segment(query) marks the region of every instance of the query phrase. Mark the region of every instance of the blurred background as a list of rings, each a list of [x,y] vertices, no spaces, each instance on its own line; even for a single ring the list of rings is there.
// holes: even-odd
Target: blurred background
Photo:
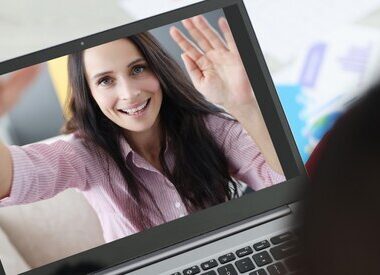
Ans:
[[[327,131],[349,103],[374,81],[380,78],[380,0],[331,0],[327,3],[319,0],[286,0],[280,1],[244,0],[279,96],[303,160],[306,162],[311,152],[322,136]],[[196,0],[80,0],[51,1],[47,0],[0,0],[0,62],[134,21],[200,1]],[[104,242],[96,215],[81,195],[73,190],[68,190],[53,199],[29,206],[15,207],[0,210],[0,259],[4,264],[8,274],[15,274],[99,245]],[[38,78],[27,90],[21,100],[11,112],[0,118],[0,139],[6,143],[21,145],[57,136],[63,121],[62,107],[65,91],[64,58],[44,64]],[[165,26],[151,32],[165,41],[172,42]],[[174,44],[164,43],[173,56],[178,56],[179,49]],[[207,16],[214,26],[217,18],[224,13],[219,10]]]
[[[380,48],[380,1],[376,0],[349,1],[331,0],[328,5],[317,0],[286,0],[278,2],[270,2],[262,0],[244,0],[246,6],[285,111],[290,123],[293,134],[304,161],[308,159],[310,152],[344,109],[346,105],[376,79],[379,75]],[[0,0],[1,5],[0,14],[0,62],[35,51],[124,24],[199,1],[200,0],[149,0],[145,1],[135,0],[84,0],[80,1],[16,0],[8,1]],[[55,83],[50,66],[46,65],[34,85],[28,89],[21,101],[6,117],[1,118],[0,127],[0,137],[9,144],[25,144],[57,135],[63,122],[59,99],[56,94]],[[32,102],[38,102],[39,108]]]

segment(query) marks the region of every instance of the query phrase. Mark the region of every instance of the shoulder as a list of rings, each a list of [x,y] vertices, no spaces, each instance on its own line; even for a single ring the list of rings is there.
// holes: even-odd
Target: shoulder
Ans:
[[[101,162],[104,161],[105,155],[101,149],[95,144],[91,142],[85,140],[82,136],[76,134],[72,134],[59,141],[62,145],[62,146],[66,146],[68,147],[79,156],[86,158],[89,162],[90,159],[93,160],[99,159]]]
[[[224,150],[228,151],[238,146],[246,144],[253,144],[250,138],[244,129],[238,121],[233,117],[227,114],[213,115],[209,115],[205,116],[205,120],[206,126],[215,140]]]
[[[96,150],[95,146],[90,146],[92,145],[86,143],[83,138],[75,134],[71,134],[67,135],[62,135],[54,137],[34,143],[19,147],[17,146],[11,146],[27,152],[32,153],[32,152],[41,154],[42,155],[48,155],[52,154],[59,155],[75,155],[82,158],[92,158],[94,155]]]
[[[225,133],[236,127],[239,127],[239,122],[231,116],[229,114],[225,114],[221,113],[222,114],[211,114],[205,115],[204,119],[206,126],[212,134],[220,134]]]
[[[84,140],[75,134],[71,134],[67,135],[62,135],[40,141],[36,143],[28,145],[26,146],[42,145],[46,145],[52,149],[57,148],[63,148],[61,149],[67,148],[67,149],[71,148],[81,150],[85,150],[86,148]]]

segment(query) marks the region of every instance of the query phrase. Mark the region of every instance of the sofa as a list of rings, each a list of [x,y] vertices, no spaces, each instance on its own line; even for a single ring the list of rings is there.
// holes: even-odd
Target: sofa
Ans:
[[[98,219],[94,211],[81,193],[74,189],[69,189],[50,199],[26,205],[15,206],[0,208],[0,258],[6,274],[17,274],[89,249],[104,244],[101,227]]]

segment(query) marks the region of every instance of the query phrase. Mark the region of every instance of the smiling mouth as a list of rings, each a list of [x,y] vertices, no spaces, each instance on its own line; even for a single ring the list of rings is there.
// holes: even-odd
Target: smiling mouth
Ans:
[[[135,108],[129,108],[131,109],[126,108],[124,109],[120,109],[119,111],[130,116],[133,116],[138,115],[142,113],[146,110],[150,103],[151,98],[150,98],[147,100],[139,106]]]

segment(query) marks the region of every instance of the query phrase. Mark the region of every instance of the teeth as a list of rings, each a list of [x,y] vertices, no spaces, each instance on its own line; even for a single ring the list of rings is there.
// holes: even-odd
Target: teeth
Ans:
[[[146,106],[148,102],[148,100],[146,101],[141,105],[135,108],[127,109],[122,109],[123,112],[127,112],[129,114],[133,114],[141,110],[146,107]]]

